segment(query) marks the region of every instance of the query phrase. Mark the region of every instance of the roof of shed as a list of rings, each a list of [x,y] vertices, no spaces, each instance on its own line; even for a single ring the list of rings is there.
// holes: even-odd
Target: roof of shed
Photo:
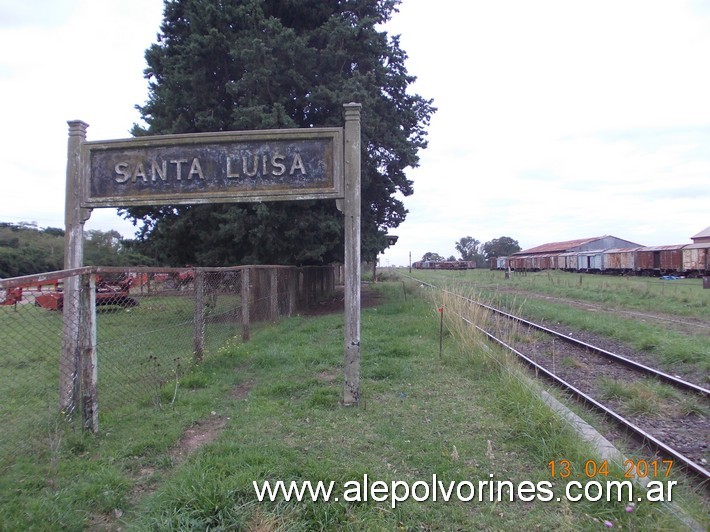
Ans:
[[[675,244],[673,245],[664,245],[644,247],[639,250],[642,251],[647,252],[650,251],[667,251],[678,250],[684,248],[688,244]]]
[[[541,253],[564,252],[582,245],[605,238],[605,236],[594,237],[574,240],[548,243],[521,251],[514,254],[514,255],[533,254]]]
[[[710,226],[708,226],[708,227],[701,231],[697,234],[691,237],[691,239],[696,239],[701,238],[710,237]]]
[[[635,246],[637,247],[617,248],[605,250],[605,253],[628,253],[630,252],[644,249],[644,247],[642,246]]]

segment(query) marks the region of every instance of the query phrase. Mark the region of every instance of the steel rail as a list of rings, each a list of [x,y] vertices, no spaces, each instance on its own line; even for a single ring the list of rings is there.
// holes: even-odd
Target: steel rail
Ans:
[[[457,314],[458,317],[484,334],[491,340],[513,353],[540,373],[597,410],[609,416],[646,442],[650,442],[656,449],[678,461],[684,466],[703,478],[703,483],[710,481],[710,471],[656,438],[630,421],[583,392],[570,383],[544,368],[525,355],[495,336],[476,325],[464,317]]]
[[[524,325],[557,337],[566,342],[583,348],[625,365],[645,374],[654,376],[660,380],[682,389],[697,393],[707,398],[710,394],[710,390],[699,385],[684,380],[628,358],[564,334],[544,326],[524,319],[501,310],[448,290],[441,288],[429,283],[424,283],[432,287],[481,307]],[[414,277],[409,278],[422,282]]]
[[[461,319],[482,333],[488,338],[514,354],[538,372],[568,391],[581,400],[595,409],[610,417],[625,428],[666,455],[678,461],[686,468],[702,478],[702,483],[709,487],[710,471],[661,441],[619,414],[604,405],[566,381],[548,370],[503,341],[464,317],[456,314]],[[409,276],[405,276],[433,288],[440,289],[434,285]],[[441,290],[474,303],[479,304],[469,298],[441,289]]]
[[[586,349],[623,364],[643,373],[654,376],[661,380],[677,387],[695,392],[706,397],[710,396],[710,389],[689,382],[623,356],[585,342],[546,327],[524,319],[488,305],[473,300],[460,295],[457,296],[467,301],[477,305],[490,311],[527,326],[554,336],[566,342]],[[456,293],[441,289],[445,292],[451,295],[457,295]]]

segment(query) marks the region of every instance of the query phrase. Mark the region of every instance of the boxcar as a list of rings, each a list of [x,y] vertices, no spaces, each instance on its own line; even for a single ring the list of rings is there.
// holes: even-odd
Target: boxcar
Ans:
[[[682,250],[682,271],[689,276],[698,276],[706,274],[710,272],[710,243],[699,243],[684,246]]]
[[[578,266],[577,261],[577,252],[568,252],[566,253],[562,253],[558,255],[558,268],[567,271],[576,271]]]
[[[559,254],[549,254],[544,256],[543,255],[544,263],[544,269],[558,269],[559,259]]]
[[[530,269],[537,271],[547,269],[547,256],[538,255],[534,255],[529,257],[531,267]]]
[[[615,274],[620,273],[631,273],[636,271],[636,252],[638,248],[621,248],[606,250],[603,254],[603,262],[602,266],[605,273],[611,273]]]
[[[646,275],[661,275],[669,273],[681,273],[683,266],[683,260],[682,249],[685,245],[664,245],[666,246],[646,247],[637,249],[637,261],[636,266],[639,273]]]
[[[603,267],[603,251],[598,251],[581,252],[577,254],[578,271],[601,271]]]

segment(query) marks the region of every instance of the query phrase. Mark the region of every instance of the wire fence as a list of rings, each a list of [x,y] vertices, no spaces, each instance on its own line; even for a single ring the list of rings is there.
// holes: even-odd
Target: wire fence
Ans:
[[[92,267],[0,280],[0,469],[11,464],[19,450],[25,456],[48,451],[56,442],[52,436],[62,424],[98,433],[103,416],[128,415],[140,405],[160,402],[167,383],[178,381],[193,364],[208,356],[233,337],[249,340],[253,322],[273,321],[304,311],[335,290],[341,271],[337,266],[314,267],[244,266],[231,268],[206,268],[168,269]]]

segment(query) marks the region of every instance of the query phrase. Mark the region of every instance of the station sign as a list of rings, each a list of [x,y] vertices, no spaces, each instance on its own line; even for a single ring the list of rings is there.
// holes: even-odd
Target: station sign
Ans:
[[[81,206],[86,208],[192,204],[224,202],[251,202],[285,200],[343,199],[343,134],[341,128],[314,128],[309,129],[275,130],[169,135],[83,143],[83,178]]]

